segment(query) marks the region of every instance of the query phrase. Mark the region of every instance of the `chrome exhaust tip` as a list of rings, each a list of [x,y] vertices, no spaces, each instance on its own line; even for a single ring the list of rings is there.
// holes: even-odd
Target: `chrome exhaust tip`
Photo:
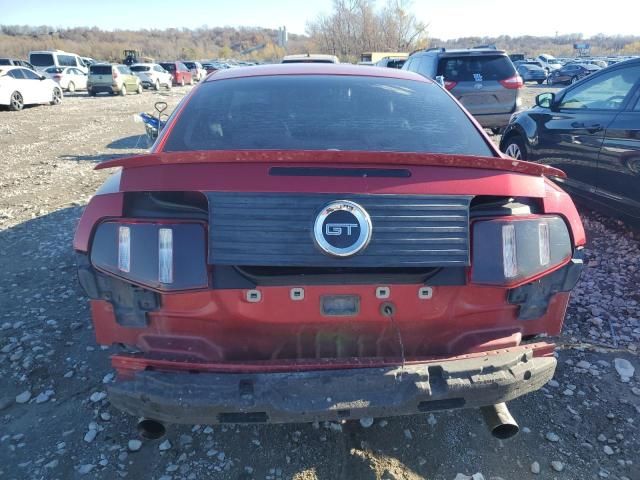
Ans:
[[[502,440],[508,439],[518,434],[519,430],[519,426],[508,410],[506,403],[501,403],[483,407],[481,409],[485,422],[491,433],[495,437]]]
[[[140,436],[146,439],[158,439],[164,436],[166,432],[165,426],[160,422],[155,420],[149,419],[144,419],[139,421],[137,425],[138,432]]]

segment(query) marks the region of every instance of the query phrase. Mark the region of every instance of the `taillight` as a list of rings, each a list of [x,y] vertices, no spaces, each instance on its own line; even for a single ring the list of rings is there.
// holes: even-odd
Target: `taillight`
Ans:
[[[555,216],[528,216],[523,218],[513,217],[496,218],[485,220],[478,220],[473,223],[473,235],[471,281],[477,284],[501,285],[510,286],[525,283],[557,268],[569,261],[572,254],[572,245],[568,229],[562,218]]]
[[[54,75],[53,78],[56,79],[60,79],[63,77],[60,75]]]
[[[123,220],[119,222],[113,221],[101,223],[97,228],[91,248],[90,260],[93,266],[99,270],[147,287],[163,291],[169,291],[207,288],[208,278],[206,258],[206,234],[203,224],[186,222],[172,223],[140,222]]]
[[[453,89],[457,84],[458,82],[447,80],[445,80],[444,85],[445,88],[449,91]]]
[[[523,78],[519,75],[517,74],[509,78],[502,80],[500,80],[500,82],[505,88],[512,89],[518,89],[523,87],[524,85]]]

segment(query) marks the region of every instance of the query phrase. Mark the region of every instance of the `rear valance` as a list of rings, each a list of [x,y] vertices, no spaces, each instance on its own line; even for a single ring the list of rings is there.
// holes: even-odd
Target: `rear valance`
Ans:
[[[302,151],[245,150],[241,151],[206,151],[154,153],[116,159],[97,164],[96,170],[115,167],[132,168],[163,165],[221,163],[255,163],[336,164],[357,164],[407,166],[434,166],[508,171],[537,176],[567,177],[561,170],[543,165],[501,157],[492,157],[422,153],[382,152],[308,150]]]

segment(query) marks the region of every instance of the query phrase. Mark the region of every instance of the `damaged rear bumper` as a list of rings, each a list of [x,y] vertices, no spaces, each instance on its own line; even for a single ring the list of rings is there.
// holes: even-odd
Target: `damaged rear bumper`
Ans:
[[[235,373],[139,370],[109,387],[110,400],[113,405],[131,414],[169,423],[204,424],[231,423],[276,423],[325,421],[414,414],[438,410],[479,407],[508,401],[538,389],[553,377],[556,365],[552,344],[540,343],[440,360],[408,363],[404,366],[390,366],[382,368],[359,368],[259,373]]]

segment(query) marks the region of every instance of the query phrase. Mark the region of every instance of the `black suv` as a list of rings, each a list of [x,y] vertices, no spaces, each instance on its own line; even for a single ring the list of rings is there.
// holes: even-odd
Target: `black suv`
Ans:
[[[530,110],[515,114],[504,132],[500,146],[501,150],[512,157],[552,165],[565,171],[569,178],[556,180],[573,193],[588,199],[589,205],[602,207],[619,215],[640,219],[640,58],[619,63],[590,75],[557,93],[544,93],[536,96],[536,106]]]
[[[496,133],[509,123],[510,116],[522,105],[518,90],[523,87],[523,80],[518,74],[512,62],[504,51],[488,48],[479,48],[452,50],[441,48],[433,48],[412,53],[404,64],[403,69],[413,71],[433,79],[442,78],[444,85],[465,107],[483,127],[490,128]]]

